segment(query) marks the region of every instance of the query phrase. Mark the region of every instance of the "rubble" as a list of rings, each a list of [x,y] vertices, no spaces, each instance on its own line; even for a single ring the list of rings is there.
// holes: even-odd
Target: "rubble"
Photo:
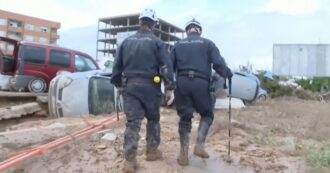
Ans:
[[[38,96],[46,96],[49,94],[45,93],[38,93],[22,92],[8,92],[0,91],[0,98],[15,98],[13,97],[20,98],[36,98]]]
[[[229,98],[220,98],[222,99],[217,99],[215,105],[215,109],[228,109],[229,105]],[[245,107],[245,106],[242,100],[240,99],[235,98],[231,98],[231,108],[236,109],[240,109]]]
[[[33,102],[31,103],[27,103],[19,105],[12,106],[5,108],[0,108],[0,120],[5,119],[16,118],[20,117],[37,112],[42,110],[41,106],[37,102]]]
[[[100,139],[103,140],[112,142],[116,140],[117,136],[115,134],[111,133],[107,133]]]

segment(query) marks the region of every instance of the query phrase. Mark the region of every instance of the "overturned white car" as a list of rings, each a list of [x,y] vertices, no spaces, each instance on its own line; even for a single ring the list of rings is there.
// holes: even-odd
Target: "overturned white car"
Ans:
[[[116,88],[110,83],[111,73],[99,70],[92,71],[72,73],[64,72],[53,79],[50,84],[49,91],[49,114],[53,117],[60,117],[88,115],[92,114],[94,115],[110,113],[116,111],[122,111],[123,107],[122,98],[117,96]],[[256,81],[250,78],[245,74],[235,72],[232,81],[232,97],[241,99],[244,101],[252,101],[256,99],[258,95],[259,85]],[[213,94],[215,98],[221,91],[225,90],[224,87],[225,80],[218,75],[214,75]]]
[[[110,83],[111,74],[103,71],[98,70],[96,71],[92,71],[73,73],[64,73],[57,76],[51,81],[49,89],[49,100],[48,98],[49,112],[50,116],[55,117],[77,116],[94,114],[93,115],[110,113],[116,111],[116,107],[119,106],[119,109],[122,109],[120,105],[117,105],[116,99],[116,90],[114,86]]]

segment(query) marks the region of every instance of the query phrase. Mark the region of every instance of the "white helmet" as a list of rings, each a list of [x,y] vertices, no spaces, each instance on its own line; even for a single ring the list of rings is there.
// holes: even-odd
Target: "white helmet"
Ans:
[[[189,26],[194,25],[200,28],[201,32],[202,31],[202,27],[200,23],[201,22],[196,21],[198,20],[193,19],[189,21],[188,21],[186,25],[185,30],[187,31]]]
[[[157,19],[156,12],[152,9],[146,9],[140,14],[139,19],[141,20],[143,18],[148,18],[155,22],[158,22],[158,17]]]

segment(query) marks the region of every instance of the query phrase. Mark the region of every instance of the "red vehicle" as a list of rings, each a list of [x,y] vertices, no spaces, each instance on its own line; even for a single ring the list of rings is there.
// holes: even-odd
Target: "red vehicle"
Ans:
[[[18,41],[0,36],[0,41],[4,42],[8,45],[13,45],[13,51],[12,55],[6,55],[4,50],[0,58],[0,73],[13,76],[12,77],[9,82],[11,89],[22,91],[27,90],[38,93],[46,91],[51,80],[55,77],[57,72],[60,71],[77,72],[100,69],[99,67],[92,57],[85,53],[52,45],[37,43],[22,41]]]

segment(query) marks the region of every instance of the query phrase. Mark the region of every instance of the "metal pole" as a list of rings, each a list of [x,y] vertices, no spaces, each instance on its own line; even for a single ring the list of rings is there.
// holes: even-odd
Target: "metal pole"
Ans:
[[[231,97],[232,81],[230,77],[229,80],[229,112],[228,110],[229,117],[228,132],[228,159],[230,158],[231,144]]]
[[[119,121],[119,108],[120,106],[119,105],[121,100],[120,99],[121,92],[117,92],[119,91],[117,90],[116,102],[118,102],[114,105],[116,105],[117,121]]]

